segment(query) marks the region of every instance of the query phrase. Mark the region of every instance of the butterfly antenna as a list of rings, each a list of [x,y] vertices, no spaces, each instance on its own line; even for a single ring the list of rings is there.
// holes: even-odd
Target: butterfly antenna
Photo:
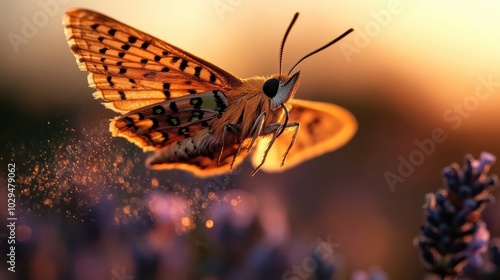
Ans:
[[[346,31],[342,34],[333,40],[321,47],[309,53],[296,62],[293,66],[288,73],[288,76],[298,64],[307,58],[325,49],[339,41],[349,34],[354,31],[354,28],[350,28],[350,29]]]
[[[287,38],[289,34],[299,15],[298,11],[294,16],[286,31],[281,43],[280,47],[279,56],[279,73],[281,76],[282,72],[282,59],[284,46]]]

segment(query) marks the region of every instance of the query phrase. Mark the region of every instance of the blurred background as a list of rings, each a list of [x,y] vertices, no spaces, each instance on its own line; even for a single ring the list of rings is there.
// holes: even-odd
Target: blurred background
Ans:
[[[337,279],[350,279],[353,272],[379,267],[392,279],[423,279],[426,273],[420,264],[413,241],[423,221],[424,195],[442,188],[442,169],[453,162],[463,163],[464,154],[471,153],[476,159],[483,150],[499,156],[500,78],[500,4],[494,1],[348,1],[250,1],[246,0],[113,2],[109,1],[49,0],[30,1],[7,1],[0,12],[0,35],[1,86],[0,93],[2,186],[6,185],[7,162],[16,164],[17,272],[13,279],[161,279],[307,279],[319,270],[334,267]],[[285,71],[305,54],[329,41],[352,26],[357,30],[337,44],[300,64],[301,82],[296,98],[335,103],[351,111],[359,122],[359,131],[346,146],[282,173],[249,175],[253,169],[248,162],[229,175],[201,180],[179,171],[149,171],[144,166],[145,155],[134,145],[123,139],[111,138],[107,128],[109,119],[116,115],[93,99],[84,73],[80,72],[66,42],[61,21],[64,11],[75,6],[96,10],[190,52],[242,78],[277,73],[279,43],[294,13],[298,11],[301,15],[290,35],[284,53]],[[499,203],[488,206],[483,217],[492,236],[500,236]],[[2,226],[0,233],[2,269],[0,279],[8,279],[14,275],[4,269],[8,230]],[[311,259],[313,252],[326,242],[331,245],[329,264]],[[7,201],[7,191],[0,187],[1,206]],[[398,170],[405,160],[413,167],[407,172]],[[5,205],[0,210],[2,225],[6,220],[7,212]],[[438,142],[431,140],[437,130],[442,134]],[[416,142],[429,143],[425,152]],[[494,165],[490,173],[499,173],[499,165]]]

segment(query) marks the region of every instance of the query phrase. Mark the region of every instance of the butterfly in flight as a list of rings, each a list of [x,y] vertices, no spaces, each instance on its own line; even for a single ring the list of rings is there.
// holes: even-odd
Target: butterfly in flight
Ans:
[[[285,41],[298,16],[297,12],[283,37],[280,49],[278,74],[241,79],[218,67],[181,49],[97,12],[83,9],[69,9],[63,19],[67,40],[81,70],[89,72],[88,78],[89,86],[97,90],[93,95],[97,99],[102,99],[104,106],[120,114],[110,122],[110,131],[113,136],[123,137],[146,151],[155,151],[146,161],[147,166],[154,169],[182,169],[203,178],[229,172],[239,164],[250,154],[255,168],[252,175],[260,169],[270,172],[284,170],[283,165],[289,168],[311,158],[339,148],[351,139],[357,128],[357,121],[349,111],[332,104],[294,99],[299,83],[300,71],[290,74],[301,61],[335,43],[354,30],[350,29],[332,41],[301,58],[287,74],[282,73],[282,54]]]

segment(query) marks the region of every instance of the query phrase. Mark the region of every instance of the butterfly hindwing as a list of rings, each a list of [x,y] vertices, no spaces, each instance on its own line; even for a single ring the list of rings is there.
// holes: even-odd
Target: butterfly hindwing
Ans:
[[[353,136],[357,129],[357,124],[356,120],[352,114],[344,108],[332,104],[326,103],[295,99],[291,100],[292,108],[289,113],[289,122],[300,122],[300,129],[293,147],[290,151],[286,159],[286,164],[281,167],[283,157],[292,140],[292,133],[288,129],[281,135],[276,140],[269,152],[262,169],[269,172],[275,172],[290,168],[302,162],[312,158],[337,149],[347,143]],[[265,137],[260,139],[255,152],[252,157],[252,162],[255,167],[262,161],[264,152],[268,146],[270,137]]]
[[[124,113],[163,101],[187,95],[214,90],[226,91],[231,88],[241,85],[241,80],[218,67],[180,49],[134,28],[98,13],[80,8],[67,11],[63,21],[66,35],[70,48],[76,57],[81,70],[90,72],[88,79],[90,86],[98,90],[93,96],[104,100],[106,107],[118,112]]]
[[[109,126],[113,136],[119,136],[124,137],[146,150],[152,150],[164,147],[176,142],[193,136],[197,133],[207,128],[213,120],[221,116],[226,110],[228,103],[227,97],[222,92],[216,91],[209,92],[185,96],[141,108],[115,118]]]
[[[160,170],[169,169],[174,169],[187,171],[199,177],[206,177],[223,174],[231,171],[241,164],[248,154],[244,153],[237,154],[240,146],[236,144],[225,147],[221,154],[201,154],[189,157],[177,158],[174,160],[165,160],[165,156],[161,156],[163,152],[169,153],[163,149],[172,150],[176,149],[175,144],[156,151],[151,157],[146,160],[146,165],[151,168]]]

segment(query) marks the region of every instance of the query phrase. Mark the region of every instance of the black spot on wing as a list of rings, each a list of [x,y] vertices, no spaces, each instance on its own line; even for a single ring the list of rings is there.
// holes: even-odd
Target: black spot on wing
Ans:
[[[114,87],[114,82],[112,82],[112,76],[107,76],[106,79],[108,83],[111,87]]]
[[[210,78],[209,79],[211,83],[215,83],[216,81],[216,77],[214,73],[210,73]]]
[[[168,141],[169,137],[170,136],[166,133],[163,132],[161,133],[164,139],[163,141],[165,142]]]
[[[116,29],[109,29],[108,32],[109,35],[114,36],[115,36],[116,32]]]
[[[134,120],[130,117],[126,116],[128,117],[125,117],[122,119],[126,121],[126,125],[128,128],[132,128],[136,126],[135,125]]]
[[[132,44],[136,42],[137,41],[137,37],[133,36],[129,36],[128,41],[128,42]]]
[[[80,52],[80,48],[79,46],[75,44],[76,45],[71,45],[70,47],[71,51],[76,53]]]
[[[183,135],[190,136],[188,135],[189,131],[189,128],[187,127],[181,127],[180,129],[179,127],[178,133],[179,135]]]
[[[170,110],[175,113],[178,113],[179,111],[176,103],[175,102],[171,102],[169,106]]]
[[[191,117],[189,119],[190,122],[194,122],[198,121],[202,119],[204,115],[204,112],[200,110],[193,110],[192,113]]]
[[[154,106],[152,110],[154,111],[152,113],[155,115],[164,115],[165,113],[165,108],[163,106],[157,105],[159,106]]]
[[[151,124],[153,125],[149,128],[153,130],[158,128],[159,127],[159,123],[157,119],[153,118],[148,120],[151,120],[153,124]]]
[[[215,90],[213,91],[216,104],[216,105],[219,109],[219,113],[220,113],[224,112],[227,108],[227,107],[224,101],[221,96],[222,93],[221,93],[218,91]]]
[[[194,76],[198,78],[200,78],[202,67],[198,66],[197,66],[194,68],[195,70]]]
[[[180,122],[179,118],[175,117],[171,117],[173,116],[167,118],[167,123],[171,125],[172,126],[177,126],[181,123]]]
[[[181,61],[179,68],[181,72],[182,71],[183,71],[187,68],[188,64],[188,60],[184,59]]]
[[[143,120],[144,119],[144,115],[141,113],[137,113],[134,115],[137,115],[139,120]]]
[[[170,83],[163,83],[163,89],[164,89],[163,91],[164,95],[168,98],[170,98]]]
[[[190,100],[190,104],[192,105],[194,109],[200,109],[202,105],[203,101],[203,99],[199,97],[195,98],[191,98]]]

